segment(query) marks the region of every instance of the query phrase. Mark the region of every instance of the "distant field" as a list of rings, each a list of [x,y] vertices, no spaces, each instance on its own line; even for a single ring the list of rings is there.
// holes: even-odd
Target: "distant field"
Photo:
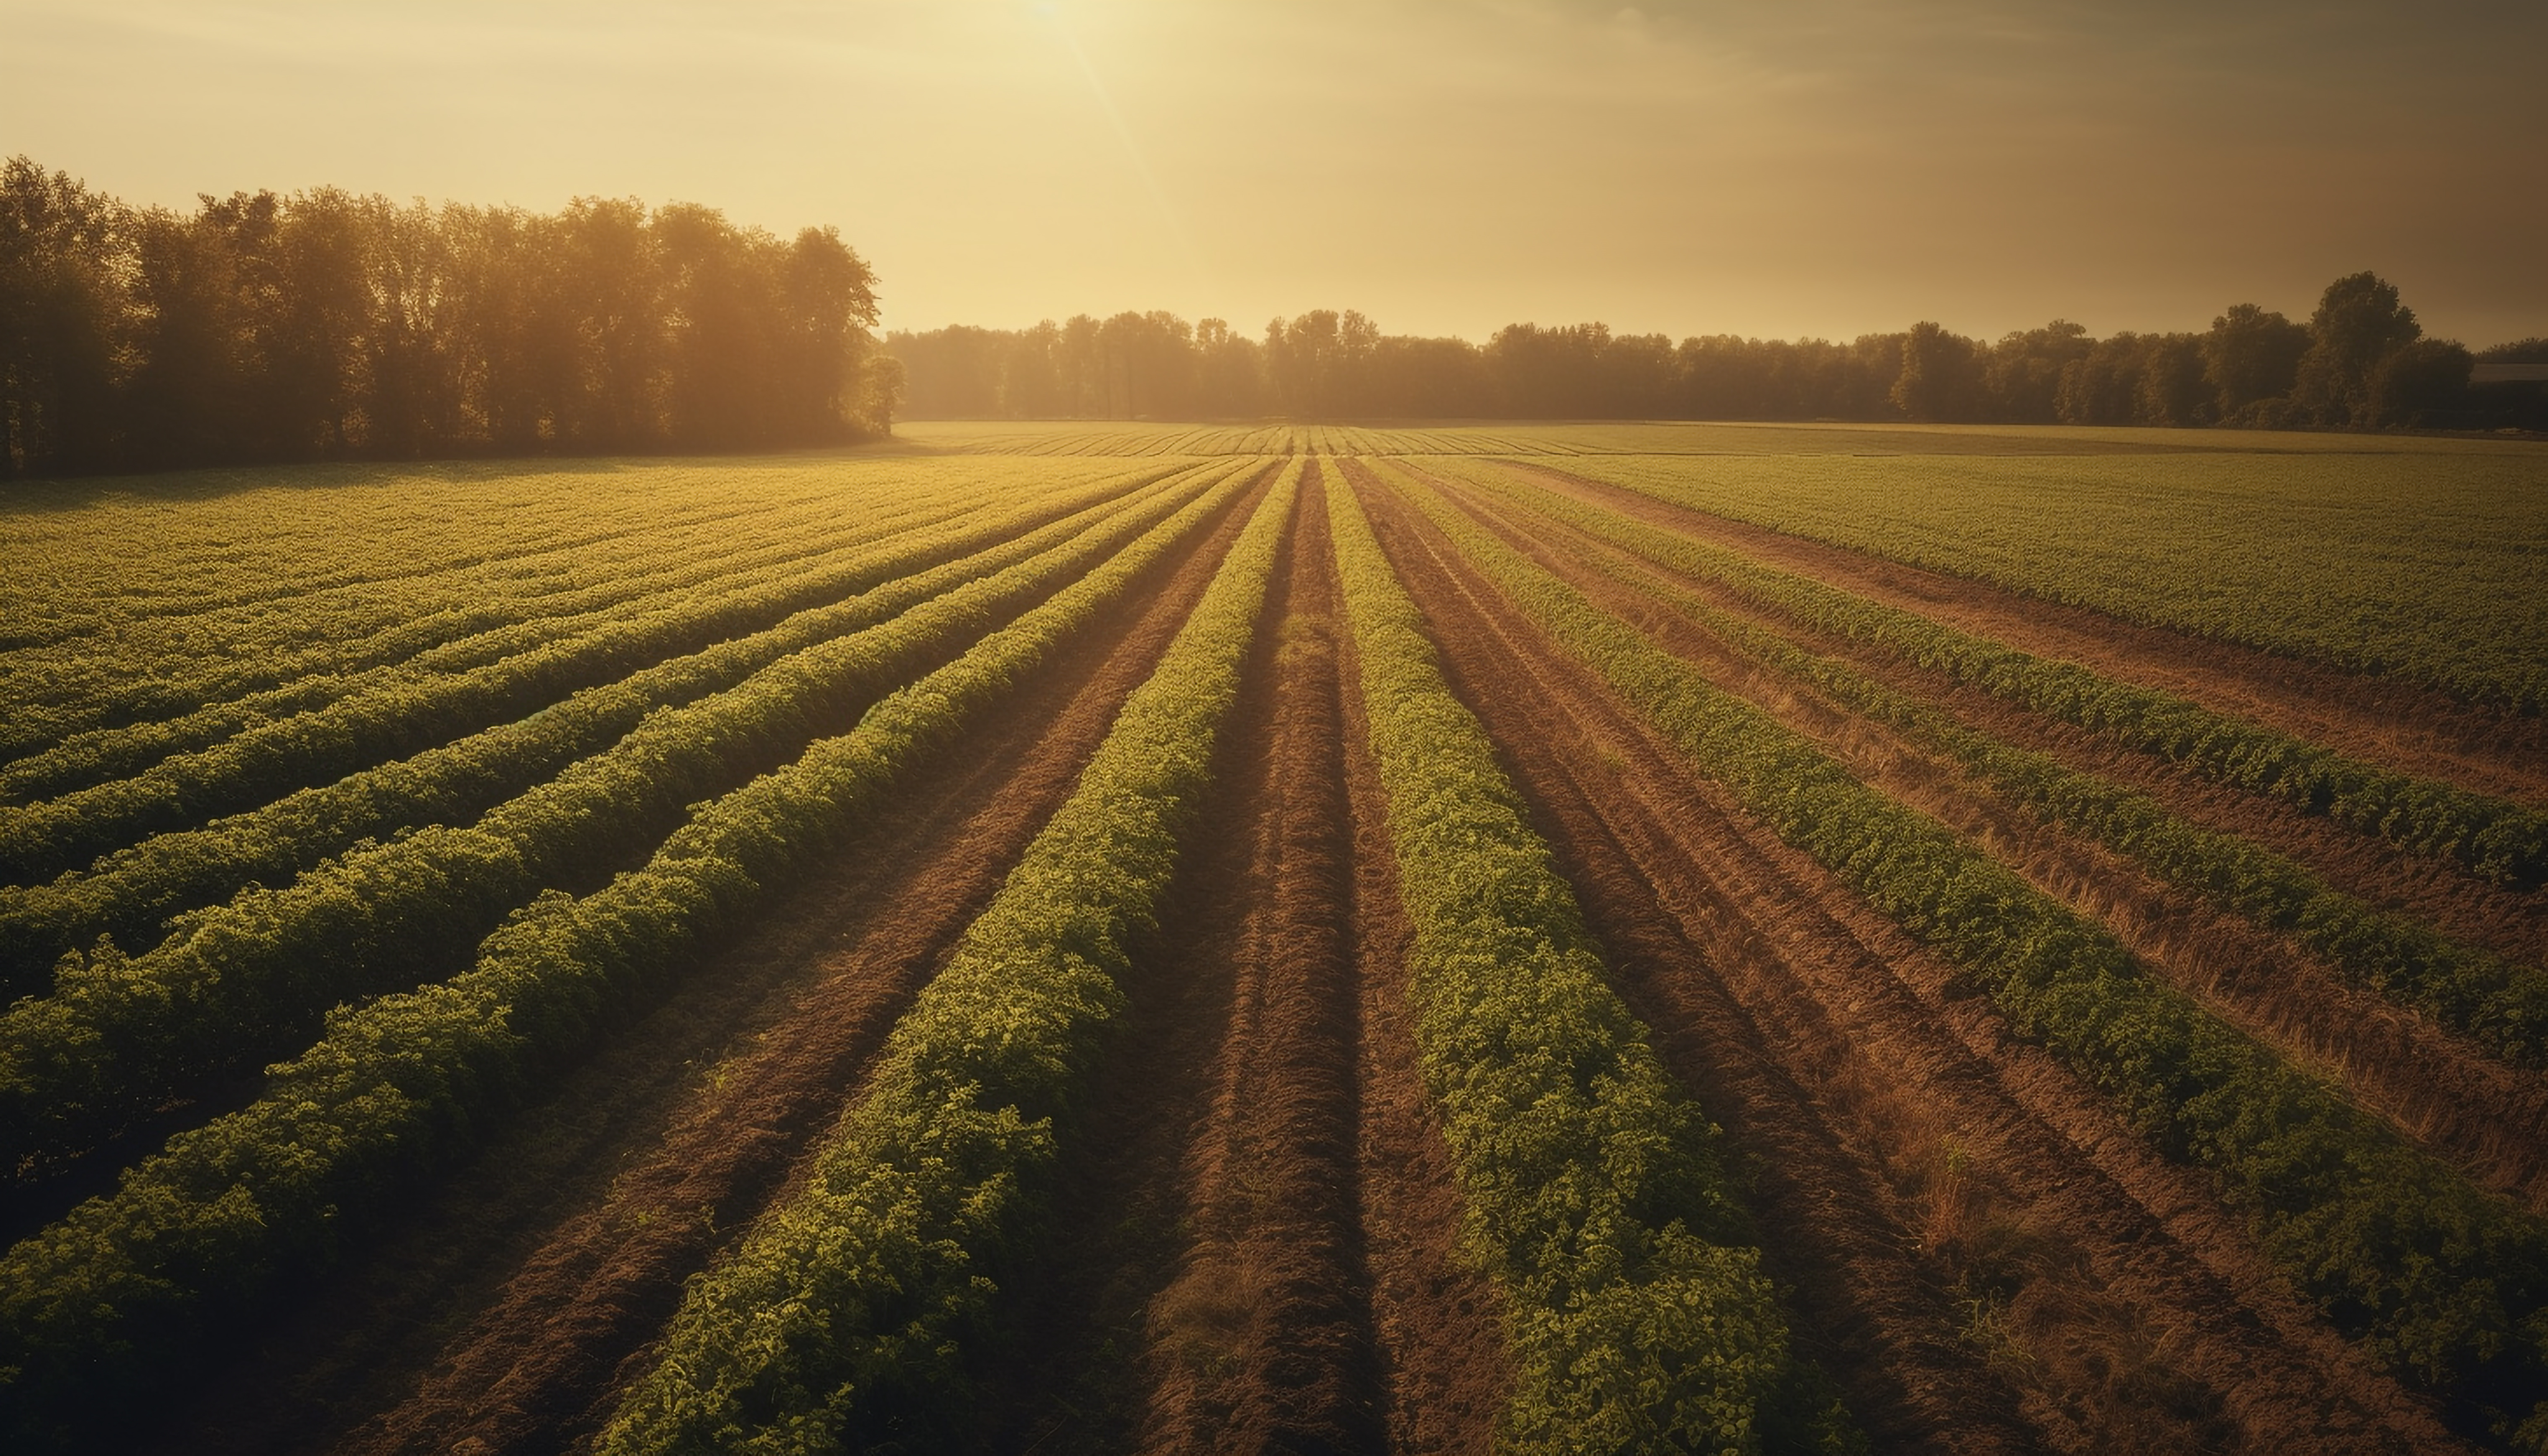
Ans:
[[[1873,458],[1791,457],[1773,469],[1753,460],[1639,457],[1579,464],[1581,472],[1728,516],[1871,551],[2127,617],[2326,661],[2357,671],[2410,678],[2537,712],[2548,700],[2548,452],[2442,441],[2423,451],[2354,455],[2185,454],[2095,458],[1901,455]]]
[[[33,485],[0,498],[0,1446],[249,1451],[1127,1450],[2548,1450],[2548,450],[2490,441],[2183,431],[1682,424],[1370,426],[933,423],[842,455],[234,472]]]

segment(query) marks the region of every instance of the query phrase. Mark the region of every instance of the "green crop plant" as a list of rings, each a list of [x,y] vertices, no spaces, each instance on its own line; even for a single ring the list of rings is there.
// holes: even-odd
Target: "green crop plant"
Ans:
[[[1969,984],[1990,996],[2018,1034],[2040,1042],[2097,1087],[2165,1154],[2213,1169],[2227,1203],[2248,1215],[2261,1249],[2337,1323],[2417,1384],[2466,1402],[2536,1450],[2548,1443],[2548,1224],[2476,1187],[2316,1079],[2145,972],[2122,945],[1937,822],[1886,797],[1757,707],[1734,697],[1402,474],[1406,496],[1553,641],[1598,674],[1708,776],[1722,783],[1755,815],[1950,961]]]
[[[965,1343],[994,1318],[1001,1270],[1018,1265],[1083,1084],[1124,1005],[1119,978],[1135,939],[1150,927],[1212,770],[1213,746],[1237,690],[1302,472],[1296,461],[1260,506],[1148,681],[1131,696],[1077,785],[894,1031],[867,1087],[818,1151],[802,1192],[765,1217],[731,1257],[691,1287],[650,1373],[629,1391],[598,1446],[608,1456],[703,1451],[825,1452],[879,1442],[920,1442],[958,1418]]]
[[[197,715],[203,742],[332,701],[376,667],[443,674],[490,662],[511,647],[516,624],[639,601],[631,587],[672,588],[703,571],[722,582],[729,567],[761,572],[830,543],[862,540],[887,524],[1127,477],[1125,463],[1060,464],[914,459],[856,466],[824,461],[577,467],[312,468],[278,479],[259,472],[218,472],[169,480],[176,497],[111,494],[78,509],[0,515],[0,547],[12,564],[0,587],[0,687],[13,709],[0,723],[0,762],[17,765],[72,743]]]
[[[580,688],[608,682],[672,654],[697,651],[743,631],[758,630],[795,610],[876,583],[874,572],[851,568],[818,574],[789,592],[690,598],[678,592],[642,611],[614,615],[588,631],[446,674],[396,674],[303,713],[253,725],[213,747],[163,760],[137,773],[32,805],[0,810],[0,872],[19,878],[55,873],[155,830],[196,825],[212,815],[232,812],[548,706]]]
[[[702,807],[639,868],[581,898],[551,892],[523,908],[484,942],[475,965],[451,980],[333,1012],[319,1043],[270,1073],[266,1093],[247,1108],[172,1138],[165,1150],[127,1170],[117,1188],[0,1255],[0,1444],[26,1453],[92,1448],[95,1431],[127,1417],[145,1390],[201,1358],[225,1328],[344,1256],[372,1215],[455,1162],[585,1049],[624,1008],[749,921],[846,834],[892,783],[924,759],[947,752],[974,719],[1224,508],[1247,483],[1244,475],[1185,505],[1118,553],[951,663],[875,704],[851,733],[814,744],[797,761]]]
[[[1515,1388],[1500,1436],[1511,1450],[1560,1451],[1852,1449],[1858,1434],[1797,1356],[1750,1226],[1715,1150],[1717,1132],[1660,1062],[1643,1027],[1611,988],[1577,906],[1476,719],[1445,683],[1417,611],[1399,584],[1350,492],[1340,482],[1328,492],[1330,520],[1367,719],[1413,941],[1408,967],[1421,1076],[1439,1112],[1465,1201],[1464,1237],[1472,1255],[1504,1286]]]
[[[798,609],[769,627],[585,689],[531,715],[191,830],[159,835],[102,861],[93,870],[40,885],[0,887],[0,993],[29,987],[67,952],[87,949],[103,934],[129,952],[154,945],[168,915],[219,901],[251,881],[281,884],[358,840],[433,823],[464,823],[626,736],[647,713],[723,690],[784,657],[869,626],[976,576],[998,571],[1073,536],[1123,501],[1163,486],[1137,483],[1088,504],[1081,492],[1057,493],[981,518],[961,517],[936,529],[900,533],[840,564],[844,584],[872,584],[843,599]]]
[[[1954,757],[2016,802],[2138,863],[2156,875],[2267,930],[2288,935],[2353,980],[2473,1039],[2514,1065],[2548,1067],[2548,974],[2462,943],[2341,891],[2300,864],[2232,835],[2201,828],[2146,794],[2063,766],[2048,755],[2017,748],[1965,726],[1945,710],[1887,686],[1837,659],[1818,655],[1647,573],[1614,572],[1620,579],[1680,612],[1755,660]],[[1544,492],[1504,498],[1655,562],[1685,567],[1684,539]]]
[[[1736,592],[1812,626],[1866,642],[2039,712],[2081,726],[2247,791],[2276,797],[2307,813],[2320,814],[2414,853],[2451,860],[2488,878],[2523,886],[2536,886],[2548,872],[2548,814],[2441,782],[2396,774],[2259,725],[2223,715],[2166,691],[2113,681],[2075,664],[2049,661],[1745,558],[1740,553],[1683,538],[1667,564],[1721,582]]]
[[[991,500],[915,486],[875,500],[873,513],[839,522],[792,519],[724,526],[716,537],[672,548],[654,532],[574,555],[575,576],[539,595],[478,602],[434,614],[422,627],[393,628],[270,688],[222,695],[236,681],[235,670],[172,660],[148,696],[154,706],[197,699],[196,707],[169,715],[112,694],[87,699],[84,708],[134,720],[87,728],[0,768],[0,800],[26,804],[133,775],[171,756],[199,752],[243,732],[362,694],[424,683],[526,653],[558,654],[667,606],[695,612],[697,600],[785,593],[810,601],[839,586],[838,557],[914,529],[930,529],[983,509]],[[587,584],[582,577],[615,564],[617,574]],[[232,650],[254,649],[259,634],[249,631]],[[541,580],[533,563],[521,563],[526,575]]]
[[[2277,438],[2267,451],[2203,437],[2197,451],[2150,451],[2126,432],[2098,454],[2051,450],[2060,440],[2042,431],[2011,434],[2000,458],[1968,449],[1984,431],[1949,432],[1950,456],[1873,431],[1854,434],[1861,456],[1696,456],[1570,460],[1566,470],[1712,512],[1969,577],[2120,617],[2440,687],[2454,695],[2535,714],[2548,706],[2548,671],[2534,645],[2548,636],[2548,604],[2532,546],[2548,529],[2537,450],[2512,442]]]
[[[282,890],[253,890],[221,907],[192,915],[164,947],[135,959],[106,954],[66,968],[51,996],[25,999],[0,1015],[0,1164],[13,1165],[30,1153],[76,1148],[208,1076],[250,1068],[285,1052],[336,1001],[410,985],[442,956],[458,955],[539,889],[607,869],[629,842],[663,834],[687,806],[785,762],[817,736],[1068,583],[1211,483],[1211,475],[1092,523],[1040,554],[984,576],[954,567],[916,577],[897,613],[851,635],[823,641],[758,671],[730,689],[650,715],[626,738],[460,829],[435,825],[318,866]]]

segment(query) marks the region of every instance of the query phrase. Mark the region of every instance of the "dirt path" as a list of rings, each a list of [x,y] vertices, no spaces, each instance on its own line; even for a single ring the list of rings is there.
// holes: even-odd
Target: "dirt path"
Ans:
[[[1546,517],[1502,514],[1493,503],[1454,490],[1450,496],[1480,523],[1705,674],[1715,685],[1747,699],[1812,740],[1862,779],[1957,830],[2051,896],[2111,930],[2148,965],[2246,1031],[2344,1085],[2359,1101],[2473,1178],[2536,1209],[2548,1207],[2548,1078],[2507,1066],[2479,1047],[2367,991],[2347,985],[2341,973],[2289,942],[2154,878],[2135,864],[2007,802],[1945,756],[1933,754],[1745,658],[1720,639],[1586,560],[1627,565],[1632,559]]]
[[[1361,990],[1368,917],[1354,878],[1354,824],[1335,644],[1335,592],[1320,498],[1307,490],[1219,761],[1215,790],[1164,910],[1158,941],[1136,959],[1128,1015],[1061,1178],[1045,1254],[1020,1289],[1016,1345],[987,1363],[992,1417],[982,1445],[988,1450],[1183,1452],[1419,1449],[1394,1427],[1409,1403],[1436,1421],[1460,1405],[1428,1390],[1406,1402],[1406,1370],[1458,1364],[1462,1342],[1501,1352],[1492,1307],[1431,1305],[1410,1320],[1383,1292],[1409,1284],[1410,1254],[1447,1264],[1450,1218],[1412,1238],[1367,1237],[1372,1205],[1447,1198],[1447,1185],[1422,1186],[1422,1167],[1367,1168],[1359,1144],[1381,1109],[1409,1104],[1412,1060],[1371,1065]],[[1435,1449],[1476,1449],[1487,1430],[1453,1430]],[[1501,1401],[1468,1401],[1489,1419]]]
[[[1252,493],[1048,662],[962,748],[903,786],[865,832],[748,942],[699,969],[463,1172],[443,1182],[364,1258],[254,1346],[170,1423],[170,1452],[546,1452],[580,1447],[608,1413],[623,1367],[651,1341],[678,1303],[682,1281],[736,1235],[781,1187],[811,1138],[830,1123],[890,1025],[1068,791],[1129,691],[1143,680],[1196,601],[1256,498]]]
[[[2076,662],[2110,678],[2171,691],[2219,712],[2257,722],[2401,773],[2440,779],[2548,810],[2548,719],[2461,700],[2405,680],[2368,677],[2221,640],[2140,624],[2002,588],[1718,516],[1543,465],[1511,463],[1507,467],[1526,480],[1604,507],[2043,657]]]
[[[2459,1449],[2424,1406],[2370,1364],[2287,1290],[2201,1174],[2162,1162],[2096,1096],[1973,998],[1953,994],[1951,970],[1805,858],[1748,819],[1584,671],[1564,658],[1385,491],[1367,491],[1386,545],[1421,604],[1463,698],[1485,719],[1577,885],[1627,992],[1754,1170],[1756,1204],[1771,1254],[1856,1407],[1887,1441],[1911,1449],[2016,1448],[2406,1452]],[[1646,948],[1679,937],[1689,954],[1652,957]]]

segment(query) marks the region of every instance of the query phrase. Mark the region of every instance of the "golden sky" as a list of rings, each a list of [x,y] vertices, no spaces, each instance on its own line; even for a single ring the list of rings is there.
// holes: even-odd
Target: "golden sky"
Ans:
[[[2548,330],[2548,3],[1917,0],[1658,0],[1636,7],[1549,0],[0,0],[0,153],[22,151],[132,202],[186,206],[198,191],[318,186],[552,210],[579,193],[699,202],[775,230],[832,223],[879,271],[889,327],[997,324],[1133,308],[1227,318],[1243,329],[1314,307],[1360,308],[1390,332],[1486,334],[1504,322],[1605,320],[1621,331],[1848,336],[1928,318],[1984,336],[2065,316],[2094,330],[2202,327],[2228,303],[2251,300],[2304,318],[2327,279],[2368,267],[2396,281],[2430,330],[2480,345]]]

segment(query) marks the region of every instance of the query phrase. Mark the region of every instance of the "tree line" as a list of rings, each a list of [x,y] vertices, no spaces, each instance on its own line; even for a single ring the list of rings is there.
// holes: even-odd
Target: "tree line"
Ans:
[[[1410,418],[1441,417],[1814,419],[2277,427],[2548,428],[2548,387],[2534,381],[2472,384],[2473,353],[2457,342],[2427,337],[2394,286],[2367,271],[2333,281],[2307,322],[2246,303],[2228,308],[2205,332],[2118,333],[2101,339],[2063,319],[1985,342],[1929,322],[1846,342],[1614,333],[1604,324],[1504,326],[1481,346],[1461,338],[1386,335],[1360,312],[1318,311],[1271,321],[1259,340],[1211,318],[1192,325],[1169,313],[1128,313],[1002,330],[965,326],[887,334],[886,348],[902,367],[904,417]],[[2548,345],[2532,339],[2488,350],[2487,358],[2548,358]]]
[[[735,450],[860,439],[887,429],[894,391],[892,364],[873,344],[877,305],[873,272],[832,228],[806,228],[788,241],[700,206],[581,197],[553,215],[506,207],[405,205],[331,188],[202,197],[192,211],[132,207],[20,155],[0,168],[0,474],[16,477],[221,464],[504,454]]]

